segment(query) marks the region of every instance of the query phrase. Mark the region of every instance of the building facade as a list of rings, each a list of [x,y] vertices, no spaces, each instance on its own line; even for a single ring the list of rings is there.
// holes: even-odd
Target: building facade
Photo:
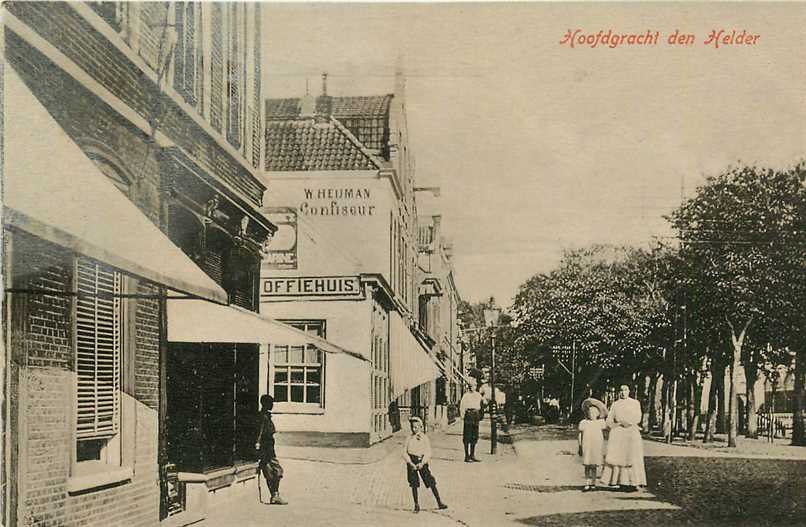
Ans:
[[[465,360],[461,339],[459,313],[461,298],[455,282],[452,258],[452,246],[443,231],[442,215],[436,213],[433,199],[421,199],[420,214],[418,218],[418,328],[425,336],[440,367],[441,375],[435,382],[435,395],[434,420],[444,423],[453,422],[458,414],[458,404],[466,386]]]
[[[52,136],[51,152],[40,155],[56,160],[20,186],[21,213],[4,223],[7,359],[5,363],[8,432],[2,437],[9,465],[5,467],[3,511],[6,525],[153,525],[161,519],[183,523],[202,517],[210,494],[254,477],[253,431],[258,397],[258,343],[168,342],[168,305],[181,302],[171,290],[257,311],[260,256],[275,227],[260,212],[265,187],[254,174],[262,164],[260,66],[260,4],[224,3],[6,2],[3,7],[4,85],[5,130],[11,137],[11,113],[23,98],[29,108],[41,108],[39,143]],[[40,179],[60,193],[42,197],[42,203],[60,210],[51,227],[42,227],[49,214],[26,197]],[[46,161],[35,158],[37,147],[21,144],[16,149],[22,175]],[[169,277],[170,258],[181,263]],[[5,142],[8,173],[12,144]],[[165,255],[155,251],[166,240]]]
[[[416,208],[414,196],[414,164],[408,141],[403,77],[398,75],[394,94],[366,97],[336,97],[328,95],[326,74],[321,95],[289,99],[269,99],[266,103],[266,161],[264,181],[272,190],[264,211],[280,229],[262,269],[261,311],[292,325],[316,333],[368,359],[364,362],[348,356],[322,358],[313,351],[273,345],[261,367],[261,387],[276,398],[275,416],[283,432],[281,441],[311,444],[369,445],[388,437],[398,425],[399,410],[419,412],[432,401],[429,386],[439,374],[429,350],[417,339]]]

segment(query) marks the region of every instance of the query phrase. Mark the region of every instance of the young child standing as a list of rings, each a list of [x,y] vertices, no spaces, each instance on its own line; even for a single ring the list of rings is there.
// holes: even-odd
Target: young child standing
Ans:
[[[436,481],[430,470],[429,465],[432,453],[429,438],[424,434],[422,420],[416,416],[409,419],[412,433],[404,445],[403,456],[407,469],[407,478],[411,488],[414,505],[414,512],[419,512],[418,489],[421,478],[426,488],[430,488],[437,502],[439,509],[447,509],[447,505],[442,502],[437,488]]]
[[[582,492],[595,491],[595,482],[597,478],[598,467],[603,464],[604,452],[604,442],[603,431],[606,427],[606,421],[600,418],[602,412],[607,413],[603,403],[589,399],[583,401],[583,411],[588,416],[579,423],[579,431],[578,442],[583,465],[584,465],[586,482]]]

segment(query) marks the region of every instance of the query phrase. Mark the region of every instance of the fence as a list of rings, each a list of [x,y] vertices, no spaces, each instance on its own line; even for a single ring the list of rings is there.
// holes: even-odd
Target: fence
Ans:
[[[767,414],[761,413],[757,415],[757,423],[759,435],[770,437],[786,437],[787,431],[792,429],[793,423],[793,418],[791,413],[783,413]]]

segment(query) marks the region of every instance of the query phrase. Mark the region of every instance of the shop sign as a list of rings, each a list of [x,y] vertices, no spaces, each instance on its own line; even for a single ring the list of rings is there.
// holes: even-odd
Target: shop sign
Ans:
[[[304,199],[299,206],[300,213],[304,216],[337,217],[362,217],[373,216],[377,214],[377,207],[372,202],[371,189],[364,187],[330,188],[320,188],[308,187],[303,189]]]
[[[363,298],[363,291],[359,278],[355,276],[325,276],[321,277],[269,277],[261,279],[261,298],[274,300],[281,299],[304,298],[310,297],[334,299],[352,299]]]
[[[297,269],[298,261],[298,233],[297,229],[298,223],[297,212],[294,208],[284,207],[271,207],[263,210],[264,214],[278,229],[268,244],[267,252],[262,261],[262,265],[265,269],[288,270]]]

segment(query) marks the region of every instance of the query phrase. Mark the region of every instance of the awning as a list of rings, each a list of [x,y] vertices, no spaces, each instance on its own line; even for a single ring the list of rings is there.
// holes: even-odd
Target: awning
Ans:
[[[366,361],[370,360],[361,354],[344,348],[324,339],[304,332],[263,315],[235,306],[223,306],[200,300],[177,300],[168,301],[168,341],[177,342],[244,343],[295,345],[312,344],[322,351],[329,353],[344,353]]]
[[[454,372],[467,384],[474,384],[476,383],[475,379],[472,378],[463,373],[454,363],[453,368]]]
[[[393,313],[390,317],[390,346],[391,352],[390,371],[392,394],[395,399],[407,390],[440,377],[440,371],[428,351],[422,346],[397,313]]]
[[[4,171],[3,186],[4,222],[80,254],[88,256],[126,272],[183,293],[222,303],[227,303],[227,294],[177,247],[128,199],[114,185],[67,135],[11,67],[6,67],[4,73]]]

